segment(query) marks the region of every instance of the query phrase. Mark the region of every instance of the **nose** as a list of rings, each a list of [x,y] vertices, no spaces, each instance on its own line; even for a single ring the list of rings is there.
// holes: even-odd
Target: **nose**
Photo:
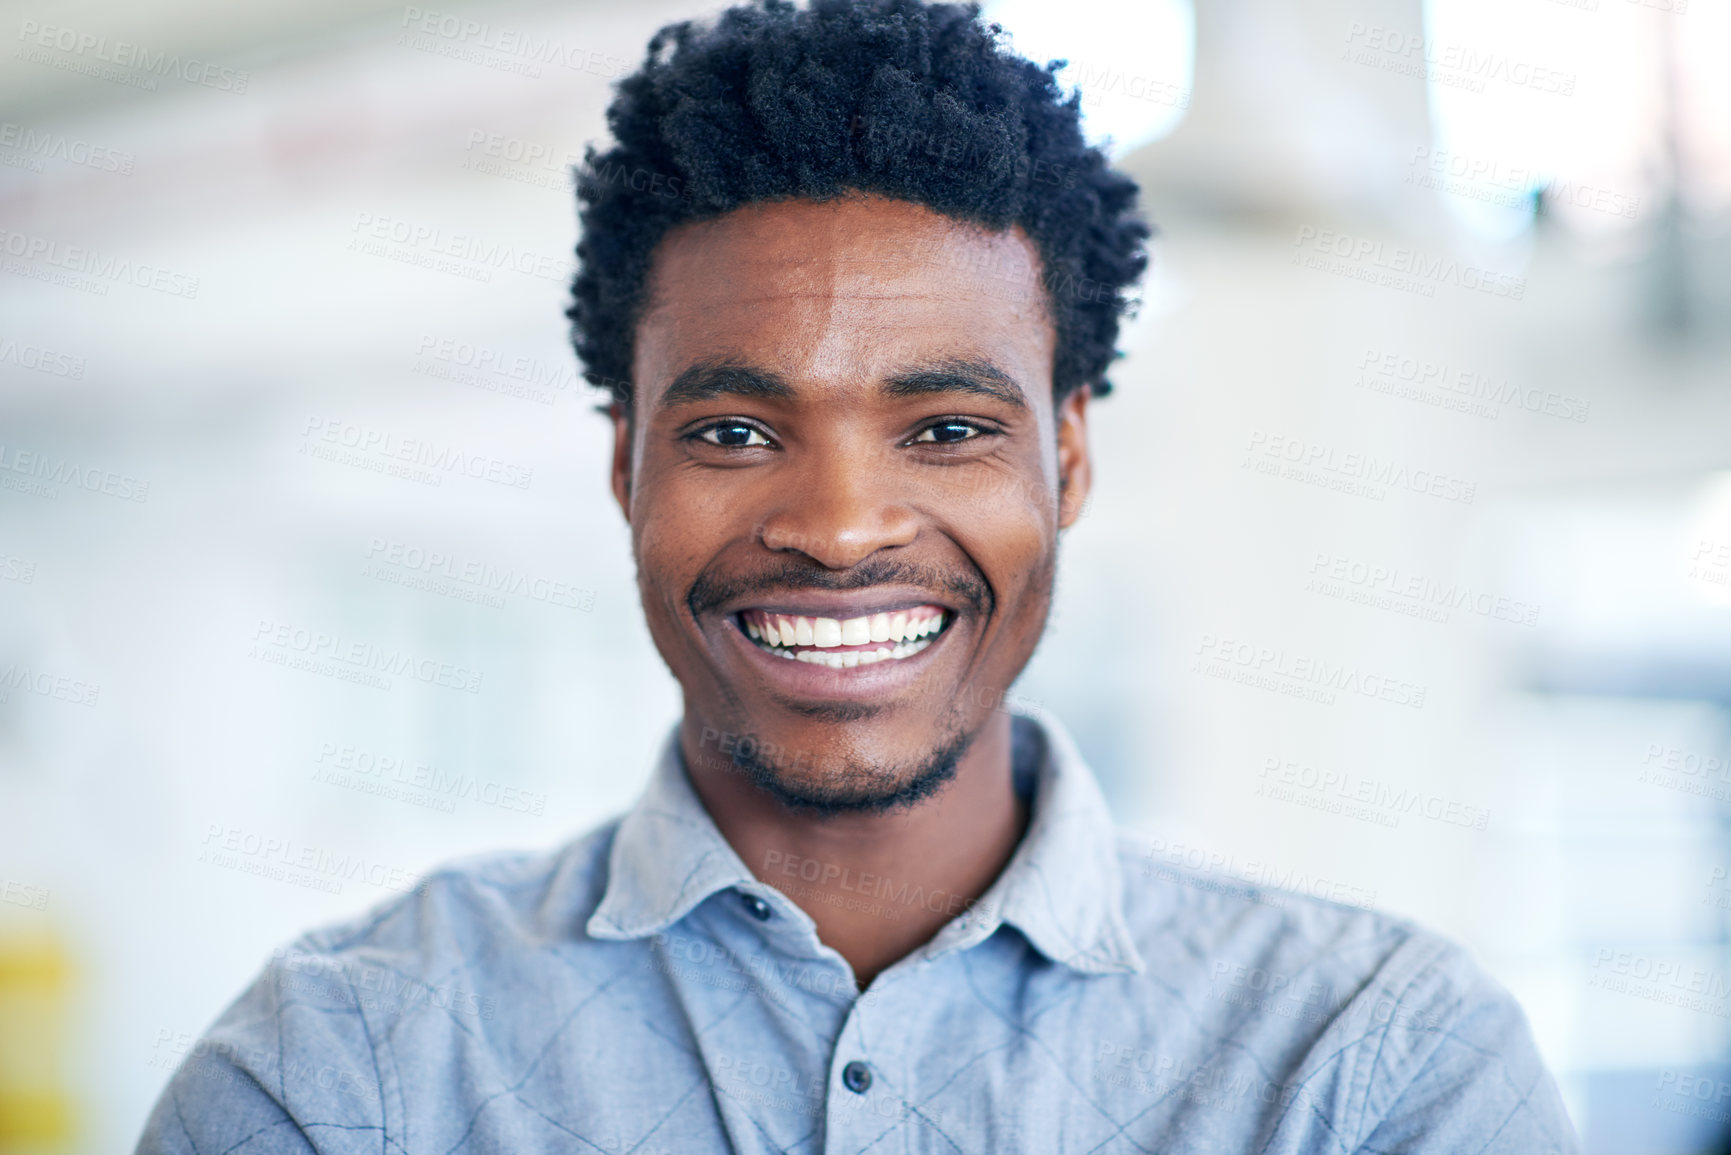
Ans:
[[[881,549],[910,545],[918,534],[918,519],[903,486],[898,485],[894,469],[883,462],[832,454],[811,461],[807,467],[785,478],[786,486],[773,512],[762,520],[758,534],[764,546],[773,551],[802,553],[829,570],[847,570]]]

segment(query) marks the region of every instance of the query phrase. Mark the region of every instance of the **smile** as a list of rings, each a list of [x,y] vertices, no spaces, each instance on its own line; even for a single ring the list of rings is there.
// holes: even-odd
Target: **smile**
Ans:
[[[954,616],[940,606],[922,605],[905,609],[846,619],[785,614],[753,609],[743,611],[737,616],[742,629],[761,650],[784,658],[839,669],[907,659],[929,647],[951,622]]]

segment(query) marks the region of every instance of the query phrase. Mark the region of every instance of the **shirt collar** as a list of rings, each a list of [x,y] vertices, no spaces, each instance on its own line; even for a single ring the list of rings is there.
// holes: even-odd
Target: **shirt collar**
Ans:
[[[757,881],[721,834],[688,781],[679,747],[680,728],[675,725],[665,742],[645,792],[621,821],[610,849],[607,887],[586,928],[592,938],[633,939],[663,931],[716,891]]]
[[[1017,742],[1032,747],[1037,773],[1029,826],[1005,870],[970,911],[951,921],[918,953],[931,958],[973,946],[1008,922],[1047,958],[1084,973],[1122,973],[1144,969],[1124,920],[1116,831],[1097,784],[1063,726],[1047,714],[1030,711],[1015,716]],[[732,887],[765,896],[770,891],[754,877],[720,833],[686,777],[675,728],[664,745],[646,792],[621,821],[611,848],[606,890],[586,929],[593,938],[637,939],[666,930],[714,892]]]

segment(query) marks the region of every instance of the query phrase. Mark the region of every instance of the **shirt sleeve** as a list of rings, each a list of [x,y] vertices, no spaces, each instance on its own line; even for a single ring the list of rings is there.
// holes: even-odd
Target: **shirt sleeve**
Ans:
[[[362,1013],[349,986],[324,975],[310,983],[306,967],[296,971],[291,955],[277,958],[184,1057],[155,1106],[136,1149],[136,1155],[342,1155],[379,1152],[384,1128],[380,1079]]]
[[[1470,985],[1450,1013],[1410,1014],[1389,1024],[1390,1036],[1424,1037],[1430,1046],[1428,1055],[1403,1087],[1377,1081],[1385,1071],[1372,1072],[1372,1100],[1390,1100],[1368,1137],[1352,1149],[1363,1155],[1579,1155],[1579,1141],[1555,1082],[1539,1055],[1524,1014],[1510,993],[1463,959]]]

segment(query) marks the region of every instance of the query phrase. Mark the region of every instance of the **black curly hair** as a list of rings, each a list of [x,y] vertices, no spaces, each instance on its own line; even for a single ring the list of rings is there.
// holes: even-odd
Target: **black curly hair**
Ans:
[[[607,115],[616,144],[604,152],[590,146],[576,177],[581,227],[571,307],[572,339],[590,382],[630,413],[633,339],[655,248],[669,229],[757,202],[793,198],[822,201],[864,192],[911,202],[997,232],[1019,224],[1037,248],[1057,337],[1053,376],[1056,401],[1083,385],[1102,396],[1128,291],[1144,271],[1149,228],[1136,214],[1137,185],[1082,139],[1078,96],[1065,98],[1053,76],[1061,61],[1042,67],[1007,50],[1001,28],[979,23],[979,5],[900,0],[814,0],[804,9],[786,0],[760,0],[724,11],[713,23],[675,22],[653,36],[642,69],[620,81]]]

